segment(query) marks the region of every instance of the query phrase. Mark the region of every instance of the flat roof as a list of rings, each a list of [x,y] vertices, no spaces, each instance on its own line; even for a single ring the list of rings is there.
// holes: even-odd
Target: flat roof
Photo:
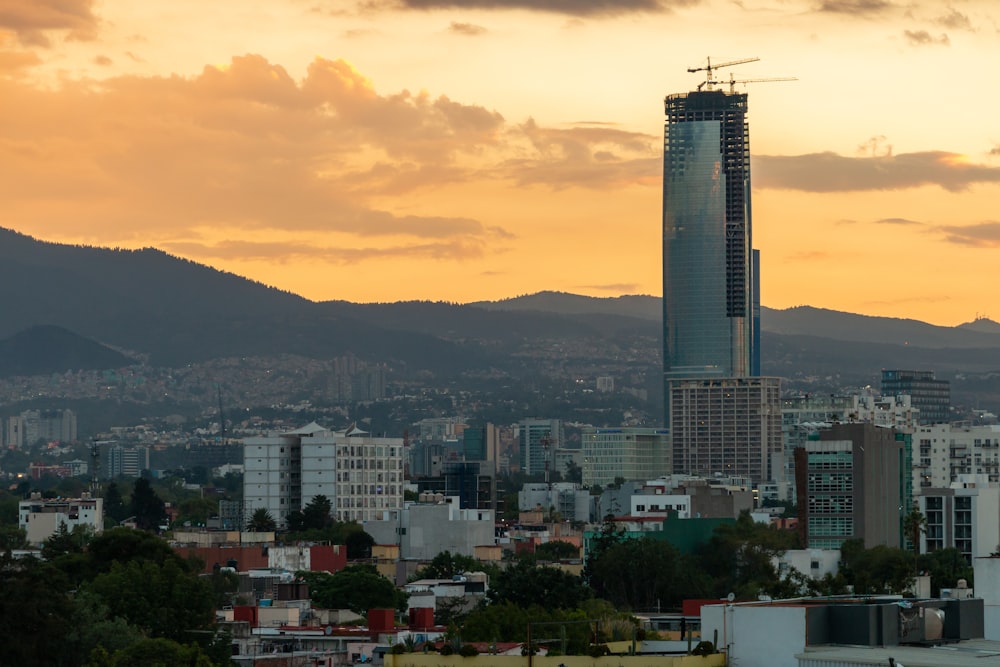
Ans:
[[[800,665],[813,665],[820,661],[839,664],[864,665],[878,665],[883,667],[889,664],[888,660],[891,656],[901,667],[973,667],[1000,666],[1000,641],[977,639],[931,646],[919,645],[903,645],[887,647],[841,646],[823,646],[811,647],[795,656]]]

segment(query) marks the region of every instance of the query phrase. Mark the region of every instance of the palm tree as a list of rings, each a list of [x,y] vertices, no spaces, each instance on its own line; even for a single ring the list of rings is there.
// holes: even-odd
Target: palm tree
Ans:
[[[276,530],[276,522],[269,512],[266,508],[258,508],[254,512],[248,525],[248,529],[255,532],[272,532]]]
[[[917,561],[919,553],[920,539],[921,534],[926,533],[927,523],[926,516],[920,512],[916,503],[914,503],[911,510],[903,519],[903,533],[910,543],[914,553],[914,569],[913,573],[915,579],[918,573],[917,567]]]

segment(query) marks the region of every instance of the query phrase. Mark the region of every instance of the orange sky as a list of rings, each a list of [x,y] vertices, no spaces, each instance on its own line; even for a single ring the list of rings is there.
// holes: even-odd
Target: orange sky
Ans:
[[[686,68],[752,56],[761,61],[718,70],[719,79],[796,76],[798,81],[750,84],[754,243],[762,251],[762,303],[779,308],[802,304],[947,324],[1000,314],[993,306],[1000,244],[1000,125],[992,66],[1000,61],[1000,6],[991,0],[913,3],[882,0],[384,0],[346,1],[0,0],[0,225],[44,240],[121,247],[151,246],[313,298],[364,301],[496,299],[548,289],[600,296],[660,292],[660,198],[663,95],[692,89],[702,80]]]

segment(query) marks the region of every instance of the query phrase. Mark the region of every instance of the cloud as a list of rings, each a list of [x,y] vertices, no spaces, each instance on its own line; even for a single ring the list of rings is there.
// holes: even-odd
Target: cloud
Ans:
[[[767,188],[799,190],[813,192],[832,192],[896,190],[932,185],[937,185],[951,192],[961,191],[976,183],[1000,183],[1000,167],[970,163],[964,155],[941,151],[929,151],[913,153],[852,158],[826,152],[795,156],[755,156],[754,181],[756,185]]]
[[[24,45],[47,46],[51,43],[44,32],[51,31],[68,31],[70,38],[83,40],[95,38],[99,21],[93,11],[93,0],[3,0],[0,4],[0,27],[13,31]]]
[[[659,183],[661,178],[662,150],[659,137],[642,133],[620,130],[605,126],[574,126],[568,129],[539,127],[532,119],[519,126],[519,130],[530,142],[533,154],[512,158],[501,165],[498,172],[522,185],[546,185],[559,188],[574,186],[609,188],[644,183],[648,184]]]
[[[601,284],[579,285],[575,289],[609,292],[617,294],[630,294],[635,293],[641,289],[641,285],[634,283],[614,283],[610,284]]]
[[[109,66],[113,64],[112,60],[110,57],[103,55],[97,55],[93,60],[94,63],[100,66]]]
[[[951,41],[946,34],[942,34],[937,37],[932,36],[928,31],[924,30],[913,31],[909,30],[904,30],[903,34],[906,40],[913,46],[938,45],[949,46]]]
[[[208,262],[215,260],[253,260],[284,263],[313,259],[336,265],[348,265],[374,259],[412,258],[442,260],[468,260],[481,258],[500,249],[491,247],[475,239],[462,238],[431,243],[398,245],[378,247],[325,247],[307,243],[228,241],[212,244],[204,244],[192,242],[178,242],[161,244],[166,251]]]
[[[0,76],[13,76],[22,74],[25,69],[32,67],[41,63],[41,59],[34,52],[17,50],[0,50]]]
[[[965,246],[981,248],[995,248],[1000,247],[1000,221],[985,221],[970,225],[942,225],[935,228],[945,236],[945,241],[951,243]]]
[[[974,29],[968,16],[949,6],[949,12],[937,18],[935,22],[949,29],[956,30],[962,30],[973,31]]]
[[[452,22],[449,27],[449,31],[457,34],[469,36],[476,36],[484,34],[487,32],[486,28],[474,24],[468,23]]]
[[[490,206],[478,203],[483,219],[440,212],[458,210],[453,199],[478,188],[494,193],[520,187],[612,189],[636,185],[660,187],[660,138],[600,124],[553,128],[530,122],[511,124],[499,112],[421,91],[383,94],[347,61],[316,59],[299,81],[280,66],[252,53],[189,77],[118,76],[96,81],[61,80],[58,88],[37,88],[16,78],[0,79],[0,218],[13,221],[28,234],[36,229],[88,243],[128,245],[129,240],[207,256],[258,256],[257,240],[273,239],[275,252],[304,253],[302,238],[309,238],[317,255],[335,247],[339,263],[384,254],[446,258],[503,243],[515,237],[504,223],[486,219]]]
[[[885,0],[822,0],[817,8],[818,11],[826,13],[849,14],[862,16],[882,13],[896,5]]]
[[[923,223],[903,218],[894,217],[892,218],[884,218],[873,221],[877,224],[900,225],[906,226],[911,225],[923,225]]]
[[[611,16],[635,13],[662,13],[678,7],[685,7],[699,4],[700,0],[391,0],[387,4],[408,9],[425,10],[441,9],[490,10],[502,10],[519,9],[564,14],[572,16]]]

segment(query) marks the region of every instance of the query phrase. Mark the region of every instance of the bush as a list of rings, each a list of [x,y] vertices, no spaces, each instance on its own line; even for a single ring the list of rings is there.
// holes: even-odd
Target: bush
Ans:
[[[406,646],[402,643],[396,643],[391,648],[391,653],[394,655],[398,655],[402,654],[406,652]]]
[[[713,643],[709,641],[700,641],[694,648],[691,653],[693,655],[697,655],[704,656],[716,653],[715,648]]]
[[[610,655],[610,651],[609,647],[605,644],[594,644],[590,646],[588,653],[591,657],[596,658],[604,656]]]
[[[442,646],[439,651],[440,654],[445,656],[454,654],[454,650],[451,644],[446,642]]]
[[[459,655],[466,657],[472,657],[480,654],[478,650],[475,646],[469,644],[465,644],[461,646],[459,651]]]

